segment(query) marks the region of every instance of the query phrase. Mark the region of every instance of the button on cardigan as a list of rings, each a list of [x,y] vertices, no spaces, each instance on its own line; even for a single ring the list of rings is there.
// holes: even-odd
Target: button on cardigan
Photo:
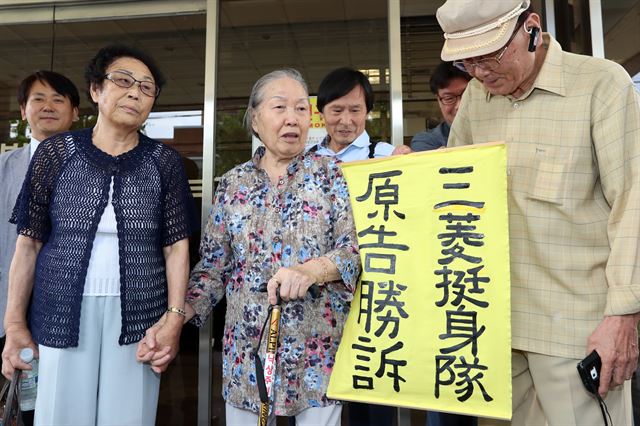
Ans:
[[[83,290],[92,246],[100,218],[107,204],[112,176],[114,181],[112,201],[117,221],[121,283],[122,328],[119,340],[120,345],[138,342],[149,327],[155,323],[167,308],[167,282],[162,248],[189,236],[194,215],[192,199],[180,157],[176,151],[139,133],[138,146],[116,158],[99,150],[92,142],[92,128],[56,135],[43,142],[34,155],[10,221],[17,224],[18,233],[43,242],[36,263],[33,297],[30,313],[30,327],[34,340],[41,345],[59,348],[78,346],[79,320]]]

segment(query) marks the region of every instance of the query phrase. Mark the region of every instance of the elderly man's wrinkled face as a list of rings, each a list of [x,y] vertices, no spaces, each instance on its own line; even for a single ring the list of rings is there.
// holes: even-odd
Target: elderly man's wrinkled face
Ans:
[[[311,119],[311,115],[308,94],[300,83],[290,78],[282,78],[270,82],[264,89],[263,100],[254,114],[252,120],[252,127],[267,149],[267,155],[273,156],[279,160],[290,159],[304,151]]]
[[[460,103],[460,99],[466,88],[468,83],[464,78],[452,78],[446,87],[439,89],[437,96],[440,109],[444,118],[447,123],[451,124],[456,116]]]
[[[535,62],[536,55],[528,50],[529,38],[529,34],[525,31],[524,26],[519,26],[517,33],[501,58],[499,66],[493,70],[488,70],[480,66],[473,67],[470,71],[470,74],[481,82],[488,92],[494,95],[511,95],[517,97],[523,95],[522,87],[530,87],[536,77]],[[527,20],[527,28],[538,27],[540,26],[537,15],[532,14]]]
[[[321,114],[325,122],[326,129],[330,139],[329,146],[333,151],[338,152],[353,142],[365,129],[367,114],[365,99],[365,94],[363,89],[359,84],[343,97],[334,100],[325,105]]]

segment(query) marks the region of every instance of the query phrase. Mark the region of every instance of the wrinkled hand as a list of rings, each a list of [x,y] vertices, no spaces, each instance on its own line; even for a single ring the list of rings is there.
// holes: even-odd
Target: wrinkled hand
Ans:
[[[6,337],[4,349],[2,353],[2,374],[9,380],[11,380],[15,367],[22,370],[28,370],[32,369],[31,365],[23,362],[19,356],[20,351],[24,348],[28,347],[32,348],[35,358],[39,358],[38,348],[33,342],[31,334],[26,325],[13,325],[6,329]]]
[[[165,372],[170,363],[178,353],[179,347],[179,341],[183,323],[182,315],[172,314],[165,313],[160,320],[146,331],[145,336],[139,343],[136,354],[137,361],[150,364],[153,371],[159,373]]]
[[[408,154],[413,152],[413,151],[409,146],[405,145],[399,145],[393,150],[391,155],[403,155]]]
[[[637,366],[638,354],[638,339],[637,327],[639,314],[612,316],[605,317],[591,335],[588,340],[587,353],[591,353],[595,349],[600,356],[602,363],[598,393],[604,398],[609,389],[623,384],[625,380],[630,380]]]
[[[288,268],[282,268],[279,269],[273,277],[268,281],[267,286],[268,300],[271,305],[277,303],[276,291],[279,286],[280,289],[280,296],[282,300],[286,301],[304,298],[310,286],[315,283],[314,277],[309,274],[299,270],[294,267]]]

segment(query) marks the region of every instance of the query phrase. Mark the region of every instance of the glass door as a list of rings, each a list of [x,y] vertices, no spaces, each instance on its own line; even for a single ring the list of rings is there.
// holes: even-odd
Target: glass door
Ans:
[[[83,75],[85,65],[102,46],[115,42],[122,42],[136,47],[151,55],[167,78],[167,83],[142,131],[149,136],[175,148],[181,154],[199,212],[202,203],[203,133],[206,16],[203,2],[186,1],[182,2],[110,2],[108,7],[97,2],[55,8],[49,5],[24,8],[17,4],[14,9],[2,11],[3,19],[0,25],[0,144],[2,153],[28,143],[30,131],[26,122],[21,119],[16,97],[16,90],[21,80],[29,74],[40,69],[56,71],[70,78],[78,88],[81,95],[81,120],[74,124],[74,128],[90,127],[95,121],[95,113],[87,98]],[[197,410],[198,350],[198,331],[194,326],[186,325],[183,330],[179,355],[162,377],[157,419],[157,425],[192,425],[196,423]],[[197,230],[191,241],[191,262],[198,261],[199,234]]]

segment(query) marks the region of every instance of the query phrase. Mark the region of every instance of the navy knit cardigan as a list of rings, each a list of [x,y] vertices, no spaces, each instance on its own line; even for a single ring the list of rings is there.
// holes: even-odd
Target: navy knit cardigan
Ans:
[[[116,217],[119,247],[122,326],[119,345],[137,342],[167,309],[167,285],[163,248],[187,237],[192,232],[193,204],[180,156],[176,151],[141,134],[137,147],[115,158],[99,150],[92,142],[92,128],[57,135],[41,143],[31,162],[11,219],[17,225],[18,233],[44,242],[37,259],[32,303],[30,309],[30,327],[33,338],[37,343],[56,348],[76,347],[78,343],[80,310],[88,264],[99,220],[108,202],[112,175],[114,180],[112,201]]]

